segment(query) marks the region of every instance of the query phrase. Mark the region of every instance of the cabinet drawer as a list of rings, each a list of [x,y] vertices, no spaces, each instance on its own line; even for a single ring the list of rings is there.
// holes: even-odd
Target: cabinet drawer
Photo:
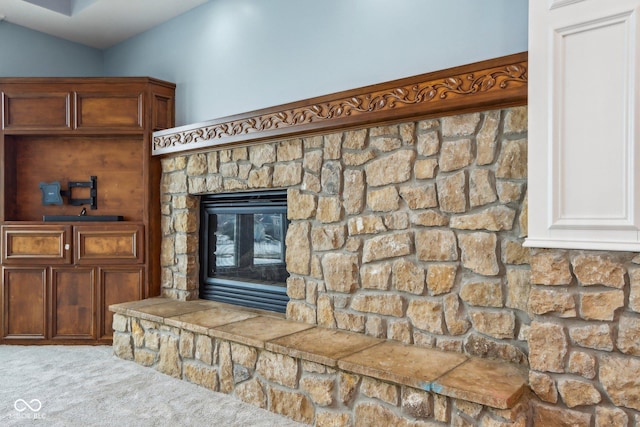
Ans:
[[[70,240],[71,230],[71,226],[18,226],[6,225],[2,227],[2,264],[70,264],[72,259],[68,243]]]
[[[19,94],[3,93],[3,112],[2,123],[3,129],[12,130],[69,129],[71,116],[70,111],[70,93],[66,92],[59,93],[25,93]]]
[[[94,264],[98,261],[102,264],[135,264],[144,262],[143,243],[143,225],[110,225],[101,227],[89,226],[74,226],[74,235],[75,258],[77,264]]]

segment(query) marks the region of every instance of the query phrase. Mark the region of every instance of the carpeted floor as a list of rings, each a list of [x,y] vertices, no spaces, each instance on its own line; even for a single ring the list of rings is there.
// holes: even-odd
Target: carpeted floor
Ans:
[[[227,395],[210,391],[196,385],[167,376],[156,371],[113,356],[111,346],[0,346],[0,425],[4,427],[29,425],[70,427],[103,426],[173,426],[234,426],[293,427],[302,425],[291,420],[244,403]]]

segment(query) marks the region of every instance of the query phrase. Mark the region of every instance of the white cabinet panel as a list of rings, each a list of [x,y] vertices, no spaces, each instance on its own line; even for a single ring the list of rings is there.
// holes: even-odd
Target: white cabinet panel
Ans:
[[[553,1],[549,3],[530,1],[529,100],[529,235],[525,245],[536,247],[559,247],[585,249],[640,250],[640,197],[637,193],[640,164],[637,146],[640,141],[638,126],[639,118],[639,37],[637,21],[640,10],[640,0],[622,0],[611,3],[607,0]]]

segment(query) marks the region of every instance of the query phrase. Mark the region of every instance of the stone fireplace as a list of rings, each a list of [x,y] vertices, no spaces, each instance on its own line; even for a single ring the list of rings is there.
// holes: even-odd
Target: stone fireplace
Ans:
[[[432,422],[454,425],[538,425],[619,426],[640,425],[640,374],[640,349],[640,271],[636,254],[523,248],[529,210],[527,203],[527,109],[522,100],[493,108],[487,107],[433,112],[386,123],[352,124],[308,134],[251,140],[249,131],[228,132],[232,146],[195,146],[192,152],[165,153],[162,159],[162,295],[172,300],[189,301],[198,299],[200,196],[207,194],[241,194],[248,191],[286,189],[289,225],[286,235],[287,296],[286,319],[363,336],[517,365],[527,371],[532,392],[514,409],[499,411],[458,398],[422,395],[422,412],[405,409],[416,392],[384,381],[356,378],[333,367],[307,364],[284,385],[279,379],[270,398],[299,386],[295,399],[315,404],[312,415],[298,419],[320,425],[350,425],[378,419],[410,425]],[[436,93],[470,94],[510,87],[494,77],[482,80],[477,72],[457,81],[440,78],[444,86],[430,85]],[[143,337],[162,327],[117,317],[115,340],[133,334],[142,355],[148,350],[144,340],[137,342],[133,330],[138,328]],[[197,137],[208,141],[220,137],[218,125],[198,129]],[[359,384],[359,398],[341,395],[349,380]],[[232,386],[215,382],[214,388],[251,400]],[[224,368],[222,356],[229,344],[220,343],[215,352],[220,355],[220,373]],[[255,127],[264,116],[241,119]],[[264,380],[253,378],[251,387],[266,388]],[[294,363],[269,353],[268,357],[281,364]],[[265,407],[290,416],[283,408],[265,403]],[[147,365],[161,364],[162,356],[156,356]],[[320,389],[332,398],[321,399],[315,393]],[[181,143],[189,144],[196,140],[189,135]],[[407,100],[400,88],[393,95]],[[192,380],[187,373],[174,375]]]

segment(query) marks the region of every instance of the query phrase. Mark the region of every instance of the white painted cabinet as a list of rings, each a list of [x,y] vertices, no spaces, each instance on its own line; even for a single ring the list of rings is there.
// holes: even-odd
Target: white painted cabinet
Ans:
[[[640,251],[640,35],[639,28],[640,0],[529,0],[529,177],[529,230],[525,245],[531,247]]]

